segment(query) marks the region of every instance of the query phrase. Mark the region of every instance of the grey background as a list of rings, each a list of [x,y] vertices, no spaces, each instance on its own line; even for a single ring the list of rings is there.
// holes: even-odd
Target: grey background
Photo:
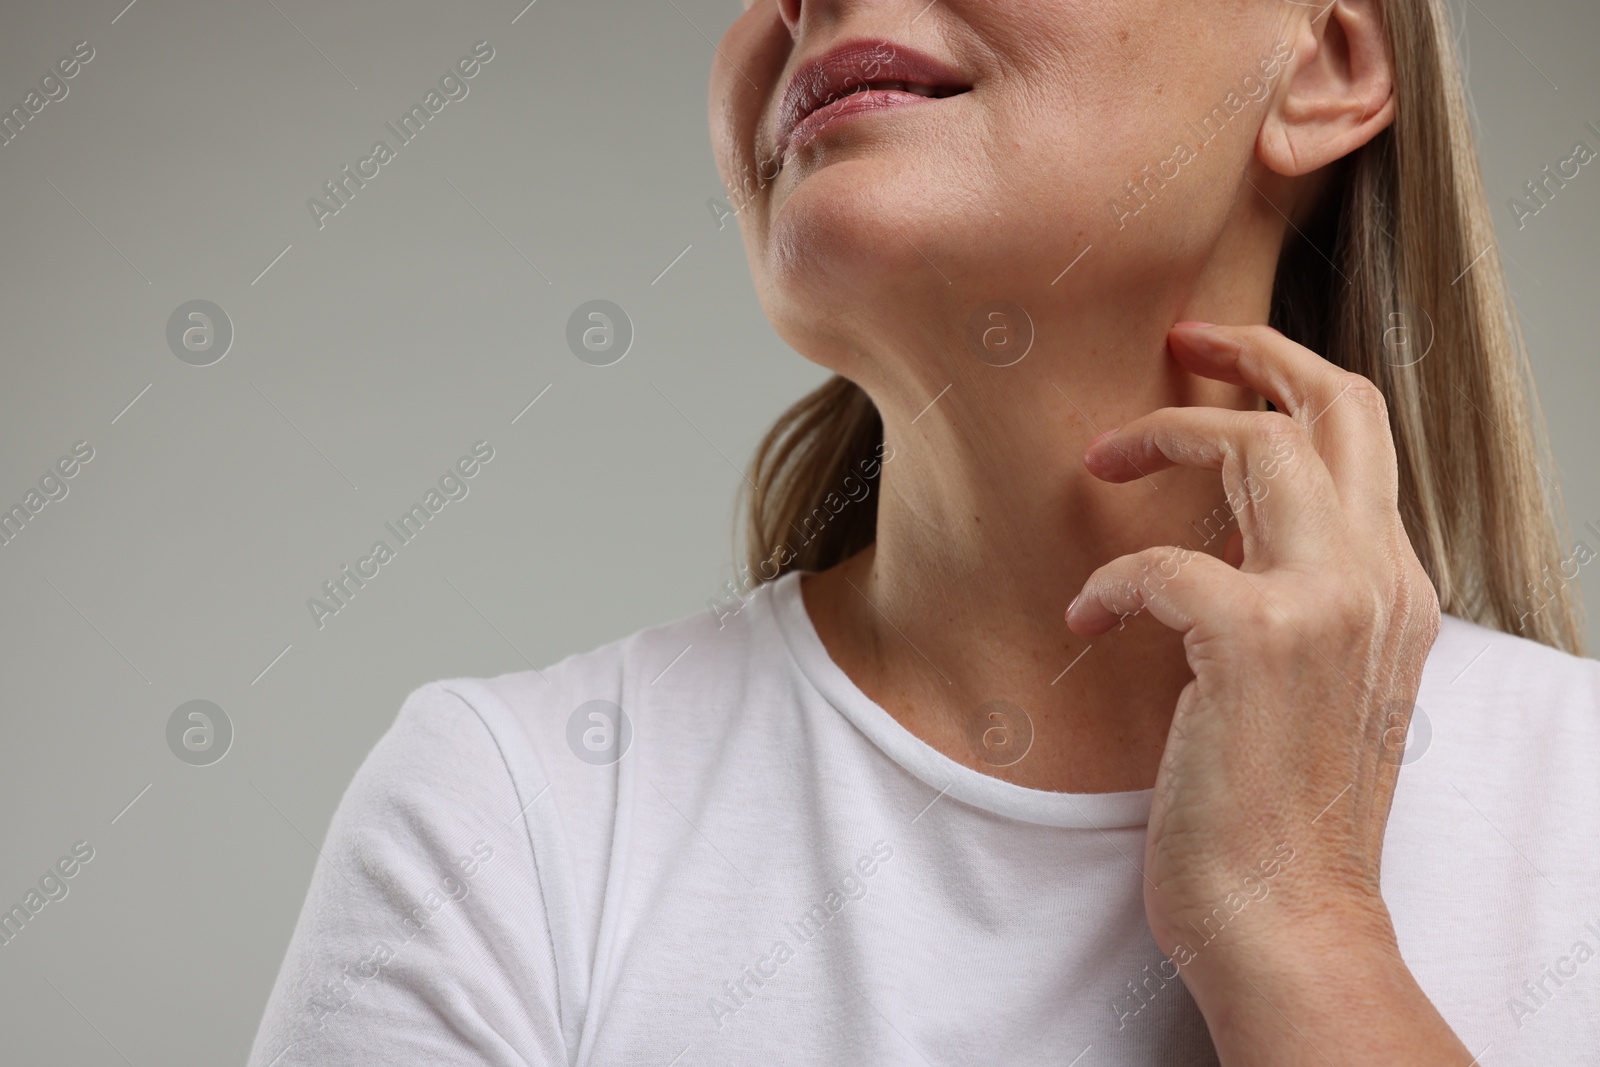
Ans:
[[[96,456],[0,555],[4,740],[0,751],[0,907],[10,907],[75,841],[89,840],[97,855],[0,955],[0,1045],[8,1062],[214,1064],[243,1061],[289,935],[331,813],[351,774],[411,689],[433,678],[521,670],[700,609],[732,573],[729,533],[740,467],[779,410],[825,376],[778,341],[756,303],[733,223],[720,231],[706,200],[724,196],[707,147],[705,89],[712,44],[741,9],[738,0],[572,0],[364,3],[75,1],[0,10],[0,104],[12,106],[80,39],[97,54],[0,155],[0,314],[8,350],[0,370],[0,503],[10,506],[82,438]],[[1521,306],[1574,527],[1600,517],[1593,321],[1600,173],[1592,164],[1519,232],[1505,201],[1600,122],[1600,10],[1593,3],[1468,0],[1456,6],[1503,255]],[[426,530],[319,631],[305,604],[481,438],[496,455]],[[463,100],[452,102],[320,231],[305,203],[376,140],[480,39],[496,49]],[[570,311],[596,297],[624,306],[637,332],[630,354],[610,368],[580,363],[564,343]],[[183,364],[165,346],[168,314],[196,297],[219,303],[236,329],[231,352],[209,368]],[[184,764],[166,746],[168,716],[194,698],[217,702],[234,723],[233,749],[211,767]],[[1581,576],[1591,610],[1600,605],[1600,567]]]

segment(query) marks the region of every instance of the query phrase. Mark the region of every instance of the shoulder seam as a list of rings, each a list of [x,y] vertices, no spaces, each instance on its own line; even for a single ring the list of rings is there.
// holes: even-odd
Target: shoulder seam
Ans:
[[[459,700],[476,718],[494,745],[503,770],[511,785],[520,810],[506,822],[522,822],[534,877],[544,906],[546,932],[557,975],[556,1001],[569,1064],[575,1064],[578,1044],[576,1036],[581,1030],[584,1009],[585,991],[575,972],[578,962],[557,941],[556,920],[570,921],[574,904],[565,892],[560,873],[540,870],[541,856],[560,865],[561,857],[547,857],[547,850],[536,845],[532,818],[528,816],[529,809],[552,788],[553,782],[535,754],[530,762],[544,784],[532,798],[524,801],[523,789],[499,736],[480,708],[456,687],[483,690],[492,699],[498,699],[474,678],[438,680],[422,688],[435,687]],[[552,915],[552,889],[563,897]],[[562,941],[570,940],[571,930],[562,930]],[[552,876],[557,884],[552,887],[550,880]]]

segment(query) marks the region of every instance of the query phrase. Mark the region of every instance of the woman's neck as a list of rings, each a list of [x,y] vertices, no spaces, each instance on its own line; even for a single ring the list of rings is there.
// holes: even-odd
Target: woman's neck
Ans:
[[[1171,543],[1220,556],[1232,528],[1220,477],[1177,467],[1120,486],[1097,481],[1080,462],[1087,442],[1139,414],[1173,403],[1252,408],[1253,393],[1181,375],[1160,350],[1144,359],[1139,388],[1110,389],[1050,373],[1060,362],[996,370],[972,389],[957,381],[930,409],[910,416],[883,406],[888,457],[880,475],[876,544],[802,584],[807,608],[829,654],[864,692],[914,734],[963,764],[1033,788],[1072,792],[1124,791],[1152,787],[1176,700],[1190,677],[1181,635],[1143,616],[1089,642],[1068,631],[1062,615],[1090,572],[1122,554]]]

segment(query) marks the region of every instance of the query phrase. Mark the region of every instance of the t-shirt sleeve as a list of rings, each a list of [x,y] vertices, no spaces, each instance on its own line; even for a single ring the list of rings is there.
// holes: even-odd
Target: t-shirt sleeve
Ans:
[[[552,933],[526,820],[547,785],[523,766],[523,781],[510,771],[499,744],[479,714],[442,682],[411,693],[392,727],[367,756],[337,808],[248,1062],[250,1066],[409,1064],[535,1067],[569,1063]]]

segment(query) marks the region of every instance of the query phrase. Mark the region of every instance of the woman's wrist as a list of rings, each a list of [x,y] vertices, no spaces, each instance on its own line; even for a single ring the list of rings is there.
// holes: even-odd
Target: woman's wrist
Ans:
[[[1181,972],[1205,1018],[1222,1063],[1232,1067],[1262,1064],[1447,1064],[1464,1067],[1472,1058],[1416,981],[1402,957],[1386,909],[1364,902],[1324,909],[1315,916],[1269,921],[1196,955]]]

